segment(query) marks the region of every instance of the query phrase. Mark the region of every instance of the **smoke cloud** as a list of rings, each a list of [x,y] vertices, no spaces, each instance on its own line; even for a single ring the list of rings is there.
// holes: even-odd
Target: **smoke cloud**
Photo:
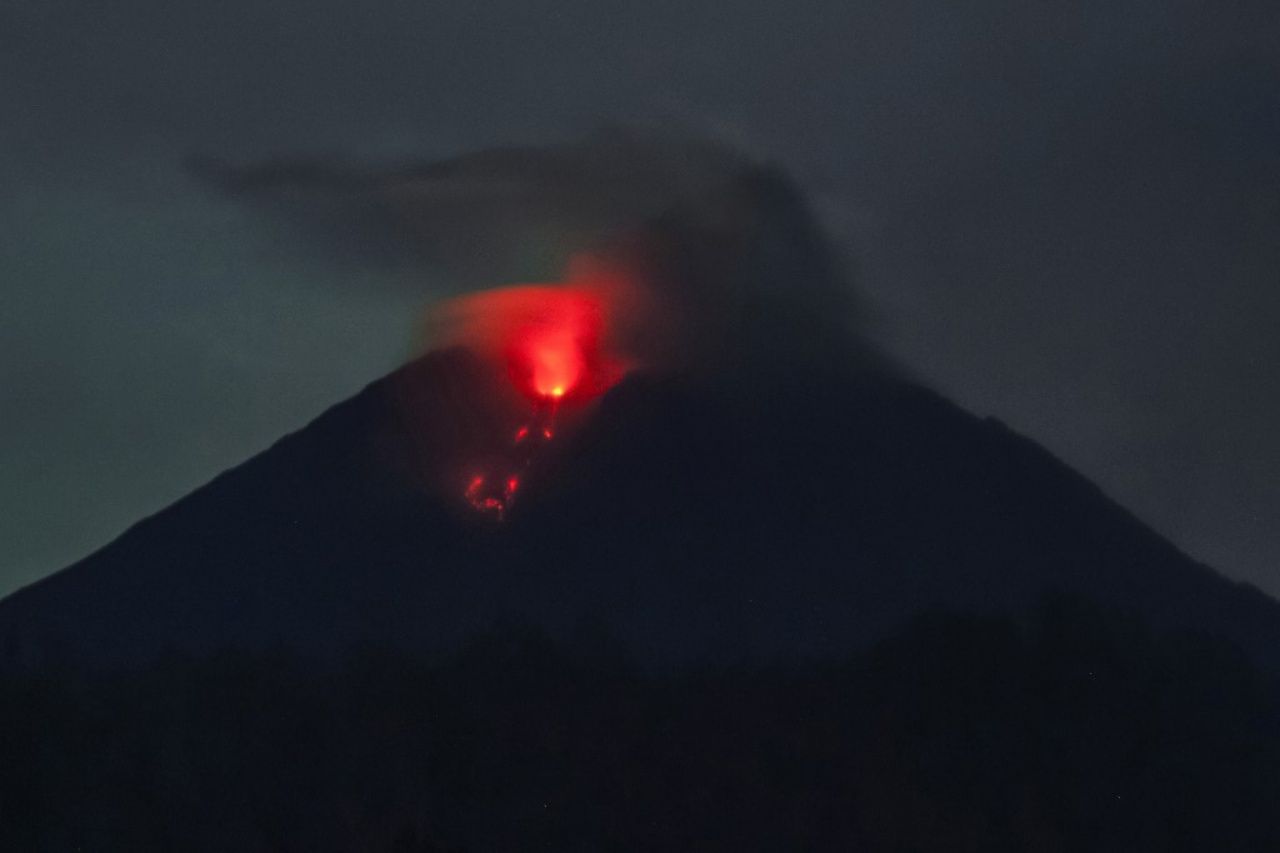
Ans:
[[[890,371],[889,363],[864,338],[865,317],[855,291],[850,262],[830,239],[797,187],[780,169],[717,142],[629,130],[610,130],[564,146],[486,150],[447,160],[379,167],[332,161],[281,158],[238,167],[205,158],[189,161],[190,170],[222,191],[275,210],[336,261],[401,266],[441,275],[460,292],[513,284],[565,282],[585,266],[608,271],[608,279],[628,283],[609,331],[641,365],[700,373],[747,366],[752,370],[789,369],[818,360],[856,370]],[[429,345],[459,337],[449,321],[460,313],[447,306],[431,314]]]

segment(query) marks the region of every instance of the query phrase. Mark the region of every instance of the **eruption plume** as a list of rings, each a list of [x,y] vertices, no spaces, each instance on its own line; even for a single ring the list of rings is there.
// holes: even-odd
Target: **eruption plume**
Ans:
[[[472,293],[439,303],[428,315],[429,348],[458,347],[478,358],[493,383],[485,415],[451,431],[450,492],[486,514],[504,518],[525,487],[526,473],[606,392],[636,370],[675,374],[758,396],[797,371],[885,372],[894,370],[859,334],[860,315],[842,252],[826,237],[795,184],[774,166],[756,163],[724,146],[650,134],[612,131],[569,146],[486,151],[446,161],[378,170],[308,161],[278,160],[238,169],[206,160],[192,163],[195,172],[231,193],[281,204],[325,249],[365,263],[417,261]]]
[[[519,395],[527,409],[507,448],[492,456],[486,470],[470,474],[463,495],[475,509],[502,520],[515,499],[526,469],[532,464],[543,446],[558,434],[561,410],[580,410],[593,402],[638,365],[635,357],[621,350],[617,335],[620,311],[625,305],[637,310],[641,292],[623,276],[586,257],[574,258],[566,282],[496,288],[446,301],[431,312],[429,336],[437,343],[463,347],[476,354]]]
[[[572,258],[565,281],[500,287],[451,299],[433,308],[428,321],[428,338],[438,345],[463,345],[502,365],[513,387],[535,403],[588,401],[601,395],[634,366],[634,356],[622,351],[618,336],[622,310],[636,311],[641,291],[621,274],[583,255]]]

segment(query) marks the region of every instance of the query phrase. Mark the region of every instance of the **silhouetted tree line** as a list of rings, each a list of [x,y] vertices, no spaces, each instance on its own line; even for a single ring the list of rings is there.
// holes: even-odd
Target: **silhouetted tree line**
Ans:
[[[841,662],[654,672],[635,666],[604,642],[568,648],[520,627],[496,630],[447,660],[429,662],[387,652],[365,651],[335,671],[282,654],[229,653],[201,660],[175,659],[132,674],[11,673],[0,679],[0,851],[357,851],[411,853],[470,851],[1077,851],[1280,850],[1280,712],[1275,683],[1230,646],[1205,636],[1150,630],[1137,620],[1058,600],[1025,618],[931,615],[865,653]]]

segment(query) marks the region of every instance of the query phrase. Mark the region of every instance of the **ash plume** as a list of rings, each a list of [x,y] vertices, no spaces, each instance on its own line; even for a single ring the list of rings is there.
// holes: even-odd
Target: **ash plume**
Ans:
[[[647,132],[612,130],[559,146],[490,149],[443,160],[377,167],[336,160],[277,158],[241,166],[204,158],[187,162],[192,175],[245,202],[270,206],[309,237],[318,249],[349,262],[406,266],[446,279],[452,291],[468,292],[501,285],[561,281],[581,261],[619,271],[643,291],[643,298],[631,301],[611,331],[643,365],[670,370],[716,374],[727,368],[775,374],[806,365],[874,373],[897,371],[865,338],[866,319],[854,288],[850,259],[826,233],[795,183],[776,165],[758,162],[725,144]],[[456,337],[440,326],[438,311],[432,324],[434,343]],[[440,295],[422,284],[424,300]]]

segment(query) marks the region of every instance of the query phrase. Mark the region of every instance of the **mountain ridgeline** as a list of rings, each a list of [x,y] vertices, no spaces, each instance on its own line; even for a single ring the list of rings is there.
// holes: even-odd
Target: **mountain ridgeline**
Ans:
[[[1140,616],[1157,626],[1195,628],[1233,641],[1269,670],[1280,666],[1280,605],[1249,586],[1231,582],[1188,558],[1042,449],[994,420],[979,420],[922,387],[877,376],[769,375],[723,384],[638,375],[613,388],[580,430],[567,436],[531,471],[509,518],[502,525],[474,515],[460,499],[468,458],[509,427],[484,406],[486,373],[464,350],[448,350],[411,364],[128,532],[107,548],[0,603],[0,646],[9,665],[48,661],[137,664],[174,652],[285,648],[323,658],[374,645],[433,655],[455,650],[477,630],[518,622],[566,639],[583,630],[607,632],[643,661],[657,664],[775,662],[818,659],[860,648],[927,610],[1018,614],[1052,594],[1076,596]]]
[[[1280,604],[1191,560],[1041,448],[996,421],[976,418],[923,387],[875,373],[742,371],[731,382],[638,373],[618,384],[533,463],[503,522],[476,514],[461,495],[471,454],[510,427],[485,405],[487,372],[463,349],[424,356],[131,530],[93,556],[0,602],[0,848],[25,850],[394,851],[1261,850],[1280,846],[1273,805],[1280,793]]]

